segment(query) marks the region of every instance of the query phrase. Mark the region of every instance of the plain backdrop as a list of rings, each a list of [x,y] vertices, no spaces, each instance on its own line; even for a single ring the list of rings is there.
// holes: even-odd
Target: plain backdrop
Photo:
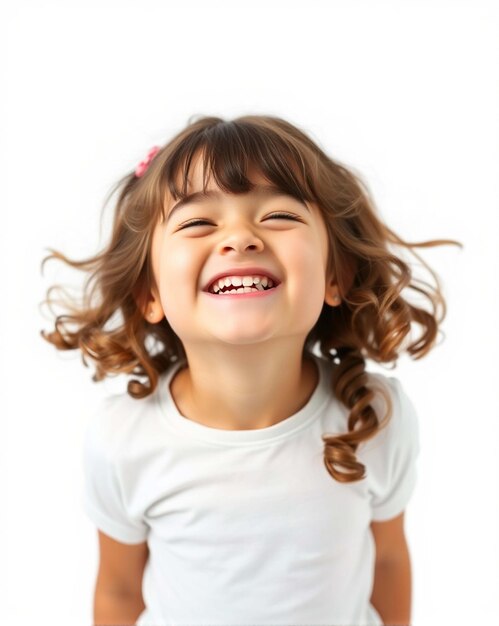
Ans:
[[[78,352],[59,352],[40,337],[40,330],[54,328],[49,312],[40,305],[50,284],[78,288],[84,277],[55,260],[39,267],[50,246],[78,260],[94,254],[106,240],[107,228],[98,232],[103,200],[115,181],[134,167],[154,144],[164,144],[197,114],[231,117],[250,113],[278,115],[296,124],[330,154],[363,177],[384,220],[407,241],[453,238],[464,244],[416,250],[439,275],[449,311],[441,329],[445,335],[427,357],[414,362],[405,354],[388,374],[398,376],[418,411],[421,435],[418,485],[405,514],[413,568],[413,624],[417,626],[499,624],[496,593],[499,588],[498,371],[498,317],[499,11],[497,3],[481,1],[218,1],[137,2],[104,0],[79,2],[19,0],[1,5],[1,253],[2,270],[1,343],[1,574],[0,622],[11,625],[90,625],[98,553],[97,532],[82,510],[82,441],[89,415],[104,394],[125,389],[126,380],[114,379],[95,385]]]

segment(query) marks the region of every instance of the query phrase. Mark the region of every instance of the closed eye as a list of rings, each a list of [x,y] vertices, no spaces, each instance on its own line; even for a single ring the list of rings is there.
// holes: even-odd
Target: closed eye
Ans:
[[[268,217],[279,217],[287,219],[291,219],[297,221],[299,221],[299,218],[291,214],[282,212],[278,212],[273,214],[272,214]]]
[[[280,212],[272,214],[268,218],[274,217],[275,218],[290,219],[296,221],[302,221],[294,215],[288,213]],[[196,219],[198,220],[193,220],[183,225],[180,229],[192,226],[204,224],[210,224],[208,220]]]

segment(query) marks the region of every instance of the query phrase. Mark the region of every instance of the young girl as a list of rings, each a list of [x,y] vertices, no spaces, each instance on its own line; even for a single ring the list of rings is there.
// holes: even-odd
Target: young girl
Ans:
[[[95,382],[116,374],[133,374],[125,393],[108,396],[88,424],[84,447],[85,510],[98,529],[99,563],[93,608],[95,624],[184,625],[371,625],[409,623],[411,608],[411,568],[403,524],[404,511],[415,487],[419,442],[417,413],[397,378],[366,371],[366,361],[395,362],[404,349],[416,360],[433,348],[446,308],[436,276],[436,288],[413,278],[410,267],[388,245],[412,247],[457,243],[450,239],[408,244],[382,223],[360,178],[326,154],[303,132],[279,117],[248,115],[229,121],[214,117],[200,117],[162,147],[154,147],[137,167],[116,184],[119,192],[110,241],[97,256],[76,262],[53,250],[51,256],[90,273],[82,306],[69,304],[69,314],[57,316],[54,332],[41,335],[60,350],[77,349],[96,363]],[[432,304],[432,313],[410,302],[400,294],[407,286]],[[414,321],[423,329],[421,335],[406,342]]]

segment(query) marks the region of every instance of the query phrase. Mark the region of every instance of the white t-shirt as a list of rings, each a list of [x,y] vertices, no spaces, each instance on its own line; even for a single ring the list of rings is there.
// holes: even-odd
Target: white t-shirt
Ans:
[[[305,407],[276,425],[256,430],[225,430],[208,427],[181,416],[171,394],[170,381],[186,361],[178,361],[161,376],[157,390],[145,399],[135,400],[125,392],[107,397],[88,425],[84,445],[84,510],[99,530],[126,545],[148,541],[149,551],[142,588],[146,608],[136,623],[140,626],[235,625],[333,625],[380,626],[382,619],[369,601],[373,587],[375,548],[370,522],[394,518],[406,508],[416,483],[416,460],[419,450],[418,416],[396,377],[370,372],[369,376],[386,385],[393,401],[393,415],[388,426],[356,450],[358,459],[366,465],[367,477],[354,483],[339,483],[329,475],[324,465],[322,433],[339,434],[347,431],[348,410],[333,395],[331,385],[332,362],[313,354],[319,369],[319,383]],[[372,406],[384,416],[384,400],[378,393]]]

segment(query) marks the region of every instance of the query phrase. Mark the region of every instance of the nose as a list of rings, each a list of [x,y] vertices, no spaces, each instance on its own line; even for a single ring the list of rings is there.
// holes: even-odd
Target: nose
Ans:
[[[241,252],[248,250],[262,250],[264,246],[262,239],[248,228],[242,226],[237,228],[232,229],[218,244],[219,252],[226,252],[232,249],[236,251]]]

